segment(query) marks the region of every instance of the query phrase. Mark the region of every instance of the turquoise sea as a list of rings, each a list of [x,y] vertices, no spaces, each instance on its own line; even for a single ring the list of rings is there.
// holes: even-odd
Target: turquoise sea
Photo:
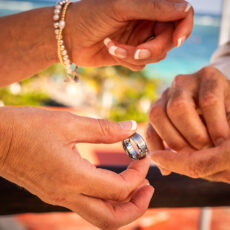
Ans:
[[[155,64],[151,64],[146,67],[146,70],[150,78],[151,77],[160,77],[168,83],[173,79],[176,74],[182,74],[191,73],[199,69],[203,66],[209,63],[210,57],[217,47],[219,34],[220,16],[216,15],[204,14],[196,14],[195,19],[195,23],[192,35],[190,37],[183,45],[182,47],[170,51],[166,59],[159,63]],[[38,1],[32,0],[28,1],[24,1],[14,0],[15,1],[0,0],[0,15],[5,15],[27,10],[34,8],[39,7],[50,5],[54,5],[55,1],[48,0]]]

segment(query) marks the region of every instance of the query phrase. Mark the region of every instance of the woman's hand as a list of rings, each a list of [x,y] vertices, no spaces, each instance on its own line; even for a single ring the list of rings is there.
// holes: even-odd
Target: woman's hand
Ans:
[[[190,4],[182,0],[124,0],[84,0],[71,5],[67,17],[66,35],[64,35],[68,40],[68,50],[72,52],[72,59],[77,65],[88,66],[122,65],[134,70],[141,70],[146,64],[160,61],[166,57],[168,51],[175,46],[179,46],[187,39],[191,32],[193,27],[193,10]],[[146,41],[154,35],[155,39]]]
[[[103,229],[116,229],[131,222],[143,214],[147,208],[153,193],[153,189],[145,178],[151,161],[147,158],[143,160],[134,162],[129,165],[128,169],[120,174],[97,168],[85,159],[83,159],[76,148],[76,144],[81,142],[94,143],[112,143],[120,141],[135,133],[136,129],[135,123],[130,121],[126,122],[118,123],[101,120],[80,117],[67,112],[57,112],[34,108],[10,108],[5,107],[0,109],[0,115],[1,119],[0,126],[1,149],[0,162],[0,175],[13,182],[27,189],[47,203],[66,207],[74,211],[93,224]]]
[[[178,152],[187,152],[191,153],[195,151],[210,148],[210,147],[219,145],[230,137],[230,130],[228,120],[228,115],[230,111],[230,86],[229,82],[223,74],[213,67],[206,67],[194,74],[190,75],[180,75],[176,77],[171,86],[164,92],[159,100],[154,103],[151,109],[149,117],[151,123],[148,128],[147,134],[147,138],[152,151],[156,151],[164,148],[163,141],[172,149]],[[168,169],[163,164],[162,167]]]
[[[67,10],[66,21],[66,26],[63,33],[63,38],[71,60],[81,66],[93,66],[122,65],[134,70],[141,70],[146,64],[159,61],[164,58],[169,50],[175,46],[181,45],[186,38],[190,35],[193,25],[193,10],[190,4],[183,0],[83,0],[71,4]],[[54,31],[53,21],[54,7],[48,7],[29,11],[18,14],[0,17],[0,26],[1,30],[0,43],[0,63],[3,63],[0,69],[0,87],[7,85],[33,75],[51,65],[59,62],[57,52],[57,43]],[[155,39],[149,40],[154,35]]]

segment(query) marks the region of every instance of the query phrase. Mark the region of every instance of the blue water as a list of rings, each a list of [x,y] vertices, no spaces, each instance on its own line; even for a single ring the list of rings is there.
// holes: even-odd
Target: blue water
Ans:
[[[209,63],[212,54],[215,50],[217,48],[219,33],[220,16],[212,15],[201,15],[197,14],[195,17],[195,23],[192,35],[190,37],[183,45],[182,47],[173,50],[169,52],[167,58],[161,62],[156,64],[151,64],[147,66],[145,70],[150,78],[157,78],[161,77],[163,79],[168,83],[173,79],[176,74],[182,74],[191,73],[199,69],[203,66]],[[55,1],[50,0],[36,1],[38,0],[22,1],[17,0],[13,1],[0,0],[0,15],[5,15],[14,13],[39,7],[44,6],[54,5]]]
[[[218,45],[219,34],[220,26],[220,16],[208,15],[196,15],[195,19],[195,23],[193,31],[190,37],[180,48],[176,48],[169,52],[167,58],[159,63],[151,64],[146,67],[146,72],[147,70],[149,76],[154,78],[160,76],[167,81],[171,81],[177,74],[185,74],[192,73],[198,70],[202,67],[208,64],[213,53],[216,49]]]

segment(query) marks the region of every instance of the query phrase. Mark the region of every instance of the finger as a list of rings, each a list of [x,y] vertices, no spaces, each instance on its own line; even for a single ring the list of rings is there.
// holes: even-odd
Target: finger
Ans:
[[[162,151],[154,152],[151,156],[152,160],[158,164],[174,172],[185,175],[195,178],[203,178],[224,170],[226,166],[225,152],[218,148],[211,148],[191,153],[185,152],[181,153],[177,153],[170,151]]]
[[[135,133],[137,128],[137,123],[134,121],[117,122],[113,122],[101,119],[95,119],[73,115],[72,114],[72,118],[66,125],[68,126],[68,130],[72,139],[73,144],[74,143],[113,143],[121,141],[129,137]]]
[[[229,84],[227,80],[220,72],[213,68],[205,68],[198,73],[202,76],[200,86],[199,103],[202,113],[210,135],[212,140],[215,145],[219,144],[225,140],[230,137],[230,130],[227,117],[227,112],[225,108],[225,94],[228,84]]]
[[[153,187],[149,186],[144,186],[135,193],[130,201],[125,203],[113,205],[110,202],[82,195],[78,197],[77,201],[72,203],[69,208],[76,212],[85,219],[94,225],[100,228],[100,229],[104,229],[115,230],[122,226],[130,223],[138,218],[143,215],[148,207],[150,201],[154,191]]]
[[[150,122],[154,129],[161,138],[163,140],[167,143],[168,146],[174,150],[179,151],[183,149],[188,148],[190,147],[183,137],[180,134],[173,125],[169,119],[166,112],[167,98],[168,90],[166,90],[162,95],[160,99],[154,103],[151,109],[149,114],[149,118]]]
[[[108,170],[98,168],[90,169],[84,166],[81,170],[81,177],[82,183],[84,187],[81,188],[81,189],[85,195],[106,199],[117,201],[122,201],[127,199],[133,191],[135,191],[138,186],[143,182],[146,176],[149,169],[150,163],[150,158],[146,157],[146,158],[139,161],[132,162],[126,170],[119,174],[113,172]],[[85,181],[87,181],[87,184],[83,183]]]
[[[184,19],[177,22],[175,27],[175,31],[173,35],[173,39],[174,43],[175,46],[180,47],[184,42],[190,35],[192,33],[193,27],[194,10],[192,9],[191,9],[188,14]]]
[[[154,39],[147,42],[141,44],[136,47],[135,52],[133,57],[134,59],[139,61],[140,64],[141,61],[147,64],[159,61],[159,58],[165,58],[168,51],[173,48],[172,38],[174,29],[174,27],[172,23],[162,23],[158,22],[155,26],[155,30],[154,35],[155,33],[155,37]]]
[[[121,5],[119,1],[118,0],[116,5],[115,3],[114,13],[120,17],[121,18],[118,19],[127,21],[130,20],[143,20],[162,21],[166,22],[178,20],[185,18],[188,13],[191,9],[192,8],[190,4],[188,2],[184,1],[179,1],[146,0],[144,4],[142,0],[136,0],[134,1],[123,1],[122,7],[120,7]]]
[[[147,64],[161,61],[163,59],[166,57],[166,53],[168,50],[168,48],[163,46],[162,51],[164,47],[165,48],[164,52],[160,53],[160,48],[154,45],[154,49],[158,48],[157,49],[157,53],[153,55],[152,56],[152,52],[148,49],[139,49],[135,46],[134,46],[123,44],[118,43],[117,41],[111,40],[107,37],[105,43],[108,51],[114,58],[117,62],[118,63],[131,69],[131,68],[135,70],[137,66],[138,70],[142,68]],[[149,44],[146,43],[148,47],[150,46],[151,42],[148,42]]]
[[[149,152],[153,152],[159,150],[164,150],[165,148],[162,139],[161,139],[153,128],[151,124],[149,123],[147,128],[146,135],[147,147],[148,145]],[[165,169],[160,167],[159,170],[160,170],[162,175],[166,176],[171,174],[171,172]]]
[[[210,141],[209,135],[205,126],[199,116],[196,110],[196,105],[194,99],[197,95],[198,80],[196,78],[189,75],[178,75],[174,80],[171,87],[169,94],[170,94],[169,100],[167,106],[167,114],[171,121],[184,138],[188,141],[188,143],[196,149],[201,149],[208,146],[212,146],[211,139]]]

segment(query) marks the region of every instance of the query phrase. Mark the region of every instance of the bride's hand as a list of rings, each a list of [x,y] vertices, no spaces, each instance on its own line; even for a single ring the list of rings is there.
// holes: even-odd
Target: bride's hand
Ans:
[[[0,175],[5,178],[25,188],[46,202],[54,205],[58,205],[66,207],[74,211],[93,224],[103,229],[116,229],[121,226],[131,222],[143,214],[148,207],[151,198],[153,193],[153,189],[145,178],[151,161],[148,158],[131,163],[126,171],[119,174],[106,170],[97,168],[88,161],[82,158],[77,149],[76,144],[81,142],[94,143],[111,143],[118,142],[132,135],[136,130],[136,123],[131,121],[119,123],[103,120],[93,119],[77,116],[67,112],[48,111],[36,108],[9,108],[5,107],[0,109]]]
[[[83,0],[71,5],[67,17],[67,25],[65,30],[67,41],[67,47],[72,53],[72,59],[77,65],[84,66],[122,65],[134,70],[139,70],[149,63],[157,62],[166,57],[168,51],[175,46],[180,46],[189,36],[192,30],[193,24],[193,10],[190,4],[182,0],[108,0]],[[155,39],[147,41],[154,34]]]

